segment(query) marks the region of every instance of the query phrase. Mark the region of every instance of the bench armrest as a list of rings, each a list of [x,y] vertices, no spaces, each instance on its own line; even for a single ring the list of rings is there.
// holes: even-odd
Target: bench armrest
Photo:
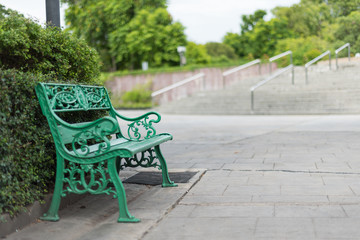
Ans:
[[[156,112],[151,111],[138,117],[132,118],[126,117],[120,114],[114,109],[113,110],[114,114],[121,119],[127,121],[131,122],[128,126],[127,134],[131,140],[140,140],[141,138],[146,139],[152,138],[156,135],[156,131],[153,125],[151,124],[160,122],[161,118],[161,116]]]
[[[71,143],[72,147],[72,151],[75,155],[85,157],[90,154],[98,155],[103,153],[109,150],[111,145],[109,139],[106,137],[117,132],[118,128],[118,123],[114,118],[110,117],[105,117],[96,120],[92,122],[76,124],[70,124],[64,121],[58,117],[56,117],[56,120],[59,125],[58,128],[63,138],[64,143]],[[98,143],[97,145],[97,149],[91,149],[91,146],[88,145],[88,140],[92,139]]]

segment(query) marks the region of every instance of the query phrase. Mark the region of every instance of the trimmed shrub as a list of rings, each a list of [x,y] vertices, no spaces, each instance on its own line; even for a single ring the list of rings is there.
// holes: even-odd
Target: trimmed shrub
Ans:
[[[141,85],[140,84],[135,86],[132,90],[128,91],[121,95],[116,95],[112,96],[112,103],[115,108],[148,108],[152,107],[152,98],[151,96],[152,92],[151,88],[152,82],[150,81],[145,84]]]
[[[81,79],[92,80],[97,79],[100,73],[98,52],[86,45],[85,41],[75,38],[71,34],[60,31],[60,29],[52,27],[44,28],[31,19],[28,19],[14,11],[8,11],[11,12],[0,21],[0,66],[4,69],[14,68],[25,72],[29,72],[46,74],[50,74],[64,80],[75,79]]]
[[[293,61],[294,65],[302,65],[316,57],[330,48],[330,44],[316,36],[304,38],[289,38],[280,40],[277,46],[277,50],[276,55],[286,50],[293,50]],[[283,58],[279,60],[281,66],[289,65],[289,58]]]
[[[0,133],[0,213],[6,212],[12,215],[21,210],[28,204],[40,199],[49,188],[49,184],[54,176],[55,156],[54,146],[48,125],[41,112],[35,93],[34,88],[38,81],[48,81],[49,79],[43,76],[20,72],[15,70],[0,70]]]
[[[56,155],[55,148],[48,124],[41,111],[34,89],[37,82],[58,82],[96,84],[99,74],[98,53],[87,46],[85,42],[55,28],[43,28],[35,22],[11,10],[6,10],[0,5],[0,69],[0,181],[0,213],[7,213],[13,216],[18,212],[24,210],[26,205],[42,199],[45,193],[51,191],[54,182],[55,164]],[[90,111],[86,113],[72,113],[67,116],[68,122],[85,121],[97,118],[103,113],[95,113]]]

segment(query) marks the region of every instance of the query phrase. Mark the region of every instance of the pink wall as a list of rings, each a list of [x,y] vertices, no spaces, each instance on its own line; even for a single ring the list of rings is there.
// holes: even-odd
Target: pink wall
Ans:
[[[257,76],[259,75],[259,65],[255,65],[227,76],[223,80],[222,74],[223,72],[232,68],[225,69],[215,68],[203,68],[188,72],[159,73],[157,74],[130,75],[126,76],[116,77],[112,80],[106,82],[106,86],[113,94],[119,94],[130,90],[139,84],[141,85],[146,83],[151,80],[152,82],[152,90],[156,91],[171,85],[175,83],[200,73],[204,73],[204,77],[193,81],[155,97],[154,101],[159,104],[170,101],[179,99],[190,95],[200,91],[206,91],[220,89],[223,87],[223,81],[227,86],[247,78]],[[269,73],[269,64],[261,64],[261,75]],[[277,69],[276,63],[271,63],[272,71]]]

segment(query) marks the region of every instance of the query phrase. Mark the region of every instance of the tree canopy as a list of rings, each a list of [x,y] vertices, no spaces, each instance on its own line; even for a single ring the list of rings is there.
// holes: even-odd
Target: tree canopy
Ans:
[[[184,28],[179,22],[174,22],[166,9],[166,0],[144,0],[140,1],[136,0],[62,0],[69,5],[65,15],[66,23],[68,27],[68,31],[73,31],[78,37],[82,37],[93,47],[99,52],[104,66],[104,70],[128,69],[138,68],[142,61],[148,61],[150,66],[169,65],[173,65],[177,64],[176,58],[179,58],[176,50],[177,44],[186,45],[186,38],[184,32]]]
[[[267,21],[263,20],[267,13],[263,10],[257,10],[253,14],[241,16],[242,22],[240,23],[241,31],[238,33],[227,33],[223,39],[223,43],[231,46],[239,57],[244,57],[249,59],[269,56],[289,50],[294,51],[295,64],[302,64],[323,51],[328,49],[334,50],[347,42],[351,44],[352,53],[360,52],[360,38],[357,36],[360,29],[360,0],[348,0],[344,1],[332,0],[301,0],[301,2],[288,7],[277,7],[272,10],[273,18]]]

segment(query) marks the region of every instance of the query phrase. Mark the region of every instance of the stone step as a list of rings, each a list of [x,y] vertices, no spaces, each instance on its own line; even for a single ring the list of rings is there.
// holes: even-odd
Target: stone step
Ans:
[[[207,92],[201,92],[193,95],[193,96],[163,105],[157,108],[157,110],[164,113],[199,114],[295,114],[360,113],[360,62],[351,62],[346,64],[341,65],[338,70],[330,69],[323,65],[311,67],[308,72],[308,84],[305,80],[305,72],[304,67],[295,67],[294,71],[295,75],[295,85],[291,84],[291,71],[288,72],[270,81],[264,85],[256,89],[254,93],[254,110],[251,110],[251,98],[250,87],[268,76],[246,79],[220,90]]]

